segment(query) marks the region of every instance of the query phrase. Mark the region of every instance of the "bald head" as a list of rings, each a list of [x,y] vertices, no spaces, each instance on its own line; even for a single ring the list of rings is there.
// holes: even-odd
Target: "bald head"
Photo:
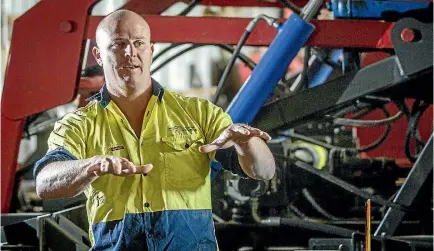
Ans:
[[[143,35],[150,40],[150,28],[148,24],[141,16],[134,12],[127,10],[119,10],[114,12],[113,12],[102,19],[98,26],[96,30],[96,41],[98,46],[101,47],[102,43],[109,37],[113,34],[119,32],[121,28],[129,27],[138,29],[142,30]]]
[[[110,14],[103,19],[98,26],[96,32],[96,39],[97,45],[92,52],[98,63],[103,67],[108,89],[112,92],[120,92],[125,93],[131,91],[138,91],[143,92],[145,88],[149,85],[150,73],[150,66],[152,62],[153,45],[150,41],[150,28],[146,21],[139,15],[131,11],[125,10],[119,10]]]

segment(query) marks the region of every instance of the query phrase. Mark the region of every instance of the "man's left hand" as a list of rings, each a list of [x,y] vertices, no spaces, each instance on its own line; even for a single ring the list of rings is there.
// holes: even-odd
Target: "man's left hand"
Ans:
[[[259,137],[265,140],[270,140],[271,138],[269,134],[260,130],[261,129],[254,128],[244,124],[233,124],[223,131],[221,135],[215,139],[212,143],[199,147],[199,151],[203,153],[208,153],[220,149],[225,149],[231,147],[235,145],[243,145],[247,143],[251,138],[255,137]]]

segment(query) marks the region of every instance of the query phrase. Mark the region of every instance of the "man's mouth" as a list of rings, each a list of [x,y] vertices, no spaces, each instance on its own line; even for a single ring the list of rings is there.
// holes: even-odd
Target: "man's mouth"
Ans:
[[[124,65],[126,66],[121,66],[120,69],[135,69],[140,67],[137,65]]]

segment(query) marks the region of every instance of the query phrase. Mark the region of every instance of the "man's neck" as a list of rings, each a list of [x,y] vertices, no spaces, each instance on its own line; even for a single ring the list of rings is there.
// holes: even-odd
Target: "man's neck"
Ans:
[[[150,78],[148,83],[145,89],[141,91],[135,91],[131,90],[127,91],[117,90],[109,90],[112,88],[108,88],[109,93],[110,97],[116,104],[128,120],[129,124],[131,125],[138,136],[139,136],[143,119],[147,106],[152,95],[152,86]]]
[[[140,112],[144,113],[146,109],[148,102],[152,95],[152,83],[150,78],[146,84],[145,83],[145,88],[141,89],[124,89],[112,88],[117,86],[116,85],[108,86],[108,90],[110,97],[116,104],[120,108],[123,113],[129,113],[133,112],[139,114]]]
[[[125,96],[111,96],[111,98],[125,115],[132,115],[137,116],[144,113],[147,107],[147,105],[152,95],[152,87],[148,88],[144,91],[145,92],[139,93],[129,94]]]

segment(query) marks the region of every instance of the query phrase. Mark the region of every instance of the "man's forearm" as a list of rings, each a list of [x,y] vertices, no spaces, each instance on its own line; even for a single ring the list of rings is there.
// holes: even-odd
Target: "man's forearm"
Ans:
[[[240,164],[244,172],[250,177],[254,179],[270,179],[274,176],[275,170],[275,163],[274,158],[270,150],[266,144],[262,139],[257,137],[253,137],[247,142],[243,144],[237,145],[236,143],[235,147],[237,151]]]
[[[85,188],[98,177],[87,172],[87,168],[94,163],[94,159],[90,158],[88,159],[80,160],[62,161],[50,163],[40,170],[36,177],[36,189],[38,196],[44,199],[51,199],[71,197],[75,196],[83,192]]]

